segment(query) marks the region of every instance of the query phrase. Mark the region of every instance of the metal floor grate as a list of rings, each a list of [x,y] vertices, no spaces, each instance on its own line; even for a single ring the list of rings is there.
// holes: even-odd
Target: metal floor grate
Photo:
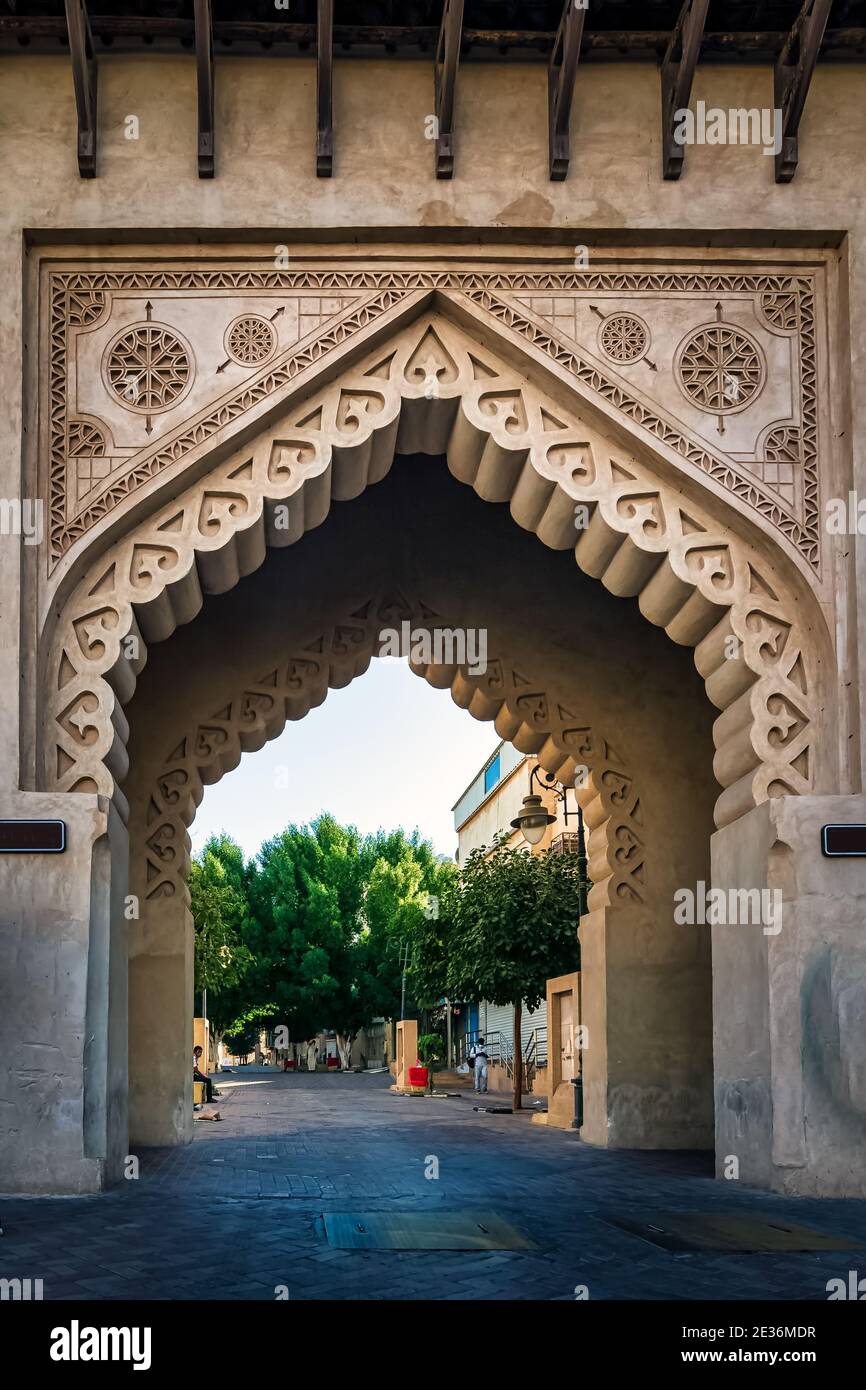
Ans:
[[[431,1212],[417,1213],[329,1213],[324,1216],[325,1233],[331,1246],[346,1249],[440,1250],[531,1250],[537,1247],[521,1232],[504,1220],[488,1212]]]
[[[602,1217],[607,1223],[668,1250],[677,1251],[709,1251],[739,1253],[786,1252],[815,1252],[835,1250],[857,1250],[866,1247],[866,1240],[857,1241],[844,1236],[826,1234],[788,1222],[784,1218],[762,1213],[680,1213],[662,1212],[638,1219],[609,1215]]]

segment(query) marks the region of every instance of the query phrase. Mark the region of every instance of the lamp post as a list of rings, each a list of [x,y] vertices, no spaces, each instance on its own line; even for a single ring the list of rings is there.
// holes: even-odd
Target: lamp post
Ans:
[[[540,794],[532,792],[535,780],[547,790],[552,791],[563,807],[563,818],[567,825],[569,816],[576,813],[569,810],[567,802],[567,789],[557,782],[554,774],[543,772],[537,763],[530,775],[529,794],[524,798],[521,811],[511,824],[514,829],[522,831],[528,843],[534,845],[540,842],[548,825],[556,821],[556,816],[546,811]],[[578,826],[578,851],[577,858],[578,880],[578,900],[579,920],[587,913],[587,862],[582,808],[578,802],[576,814]],[[574,1124],[577,1129],[581,1128],[583,1120],[582,1063],[582,1047],[578,1052],[578,1075],[571,1080],[574,1087]]]
[[[537,778],[539,786],[554,793],[556,800],[562,804],[563,818],[567,825],[570,816],[577,816],[578,851],[577,855],[579,914],[581,918],[587,913],[587,890],[588,886],[584,823],[582,809],[578,803],[576,812],[569,809],[567,801],[567,789],[557,782],[554,774],[544,772],[537,763],[530,775],[529,793],[523,800],[522,809],[511,822],[511,827],[522,832],[529,845],[537,845],[543,837],[547,826],[555,822],[557,817],[545,808],[540,794],[532,789]]]

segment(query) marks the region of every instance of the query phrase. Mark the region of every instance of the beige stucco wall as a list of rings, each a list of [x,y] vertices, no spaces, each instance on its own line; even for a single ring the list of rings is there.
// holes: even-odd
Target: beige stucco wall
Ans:
[[[829,268],[829,345],[837,367],[822,379],[822,437],[830,442],[827,485],[842,492],[846,456],[854,453],[853,486],[863,489],[866,402],[863,398],[866,198],[861,173],[866,146],[866,68],[820,65],[801,127],[801,163],[793,185],[775,186],[772,161],[750,147],[689,148],[683,180],[669,185],[660,179],[659,76],[652,64],[586,65],[579,74],[573,121],[574,155],[570,179],[555,185],[547,179],[546,80],[544,65],[463,65],[459,84],[457,174],[451,183],[436,182],[423,122],[433,106],[431,61],[338,61],[335,70],[335,178],[314,178],[314,64],[300,59],[217,59],[217,179],[205,183],[195,177],[195,79],[191,56],[100,59],[100,173],[95,181],[80,181],[75,160],[75,111],[68,60],[20,56],[0,59],[0,164],[5,174],[0,218],[0,497],[19,495],[25,462],[33,463],[35,372],[33,247],[43,242],[91,243],[94,262],[112,258],[120,241],[289,245],[293,252],[328,240],[334,255],[358,256],[369,239],[392,246],[392,258],[407,239],[467,243],[482,251],[548,245],[566,269],[577,245],[631,244],[669,264],[677,254],[694,264],[713,246],[753,247],[756,259],[779,244],[800,247],[804,261],[823,255]],[[121,989],[107,923],[118,919],[119,882],[107,883],[94,842],[116,831],[87,821],[101,814],[94,799],[16,797],[15,787],[34,784],[35,752],[29,743],[19,770],[19,672],[32,668],[35,633],[19,602],[22,574],[34,576],[40,551],[4,537],[0,546],[0,789],[5,815],[62,814],[79,835],[76,858],[47,868],[34,885],[32,922],[13,907],[3,910],[4,947],[20,978],[39,980],[39,933],[53,920],[74,961],[61,1041],[83,1037],[89,1010],[110,1036]],[[69,1072],[69,1152],[46,1139],[45,1185],[68,1191],[70,1180],[96,1186],[100,1165],[116,1169],[122,1119],[110,1126],[107,1113],[123,1107],[120,1042],[82,1126],[97,1157],[88,1169],[74,1153],[81,1133],[81,1068]],[[589,934],[599,967],[611,971],[610,1001],[638,998],[649,919],[637,937],[593,916]],[[839,569],[838,688],[856,702],[866,662],[866,602],[859,602]],[[772,98],[770,69],[702,65],[692,97],[725,106],[763,106]],[[10,1021],[15,1044],[52,1045],[52,1014],[28,1020],[20,1002]],[[667,769],[660,744],[641,768],[651,795]],[[695,878],[687,854],[666,866],[669,886]],[[860,596],[866,587],[864,542],[852,536]],[[844,744],[854,765],[862,757],[856,716]],[[141,139],[125,141],[122,122],[129,113],[139,116]],[[598,1025],[612,1051],[619,1043],[609,1013]],[[14,902],[14,864],[1,866]],[[609,1097],[601,1096],[596,1120],[606,1124]],[[43,1082],[52,1070],[41,1057],[35,1065]]]
[[[523,800],[528,793],[530,773],[539,761],[535,758],[528,758],[506,774],[478,807],[458,829],[458,849],[459,861],[462,865],[474,849],[492,845],[495,837],[505,831],[509,831],[509,838],[505,843],[512,848],[524,846],[525,842],[521,832],[511,830],[511,822],[521,810]],[[541,795],[546,809],[556,815],[556,819],[547,829],[535,852],[541,853],[548,848],[553,838],[567,829],[575,829],[576,822],[571,818],[567,828],[553,791],[543,791]],[[569,811],[574,811],[574,802],[570,797]]]
[[[822,823],[866,821],[865,798],[803,797],[767,802],[712,838],[713,883],[721,887],[765,889],[779,894],[778,932],[747,925],[713,925],[713,1016],[716,1105],[716,1167],[718,1176],[804,1195],[850,1195],[863,1192],[866,1133],[866,1070],[863,1063],[863,1022],[866,1015],[866,942],[862,931],[866,898],[862,860],[825,858],[815,852]]]
[[[211,182],[195,177],[195,83],[192,57],[101,57],[99,84],[100,164],[97,180],[80,180],[75,159],[75,112],[70,66],[65,58],[13,56],[0,59],[0,165],[5,171],[0,227],[0,388],[7,406],[0,427],[0,495],[15,496],[21,484],[21,372],[34,362],[33,344],[22,342],[23,240],[70,230],[104,243],[122,238],[243,235],[279,244],[327,237],[346,246],[366,229],[385,240],[439,231],[485,245],[496,237],[528,242],[544,237],[566,247],[601,242],[612,232],[621,240],[770,245],[786,242],[839,249],[833,325],[843,349],[851,319],[853,382],[863,377],[866,292],[863,257],[866,199],[858,174],[866,141],[866,70],[860,65],[819,65],[801,128],[801,163],[792,185],[774,185],[773,162],[752,147],[690,147],[682,180],[665,184],[659,174],[659,78],[654,64],[587,64],[579,73],[573,117],[574,157],[570,179],[558,185],[547,180],[545,65],[462,65],[459,84],[457,176],[451,182],[435,181],[423,123],[433,104],[430,61],[338,61],[335,66],[336,177],[323,181],[314,177],[314,63],[295,59],[217,59],[217,178]],[[16,682],[18,547],[6,543],[0,552],[2,591],[8,596],[0,620],[5,696],[0,702],[0,738],[6,767],[17,764]],[[762,106],[771,98],[769,69],[705,64],[698,69],[692,98],[729,106]],[[866,403],[855,389],[852,431],[835,430],[856,452],[855,482],[862,477]],[[836,414],[846,405],[846,374],[835,375],[824,404]],[[847,650],[845,627],[861,623],[851,609],[841,615],[842,665],[866,661]],[[140,140],[125,140],[123,122],[128,113],[139,116]],[[862,541],[854,537],[861,592],[866,579]]]

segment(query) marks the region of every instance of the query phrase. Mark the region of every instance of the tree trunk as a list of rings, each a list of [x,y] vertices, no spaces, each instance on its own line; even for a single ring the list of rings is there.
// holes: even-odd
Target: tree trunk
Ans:
[[[523,1075],[523,1066],[521,1036],[522,1010],[522,1000],[514,1003],[514,1036],[513,1040],[514,1050],[513,1079],[513,1110],[517,1113],[522,1107]]]
[[[336,1037],[337,1046],[341,1064],[343,1070],[348,1070],[350,1067],[351,1049],[353,1038],[353,1033],[342,1034],[337,1032]]]

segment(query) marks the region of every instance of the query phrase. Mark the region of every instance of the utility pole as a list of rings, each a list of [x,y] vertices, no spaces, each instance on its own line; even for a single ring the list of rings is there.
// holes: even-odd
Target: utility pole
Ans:
[[[404,948],[402,975],[401,1002],[401,1020],[405,1018],[405,1008],[406,992],[407,972],[409,944],[407,939]]]

